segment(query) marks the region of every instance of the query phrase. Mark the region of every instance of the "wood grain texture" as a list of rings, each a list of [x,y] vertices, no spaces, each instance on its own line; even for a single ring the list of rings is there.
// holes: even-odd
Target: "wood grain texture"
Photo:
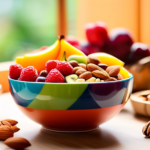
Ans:
[[[30,150],[54,150],[52,149],[61,150],[65,150],[70,149],[68,150],[95,149],[117,150],[138,149],[147,149],[149,146],[149,139],[145,139],[142,133],[142,128],[146,123],[150,119],[145,117],[134,114],[130,101],[126,104],[124,108],[119,114],[109,121],[102,125],[96,130],[91,132],[83,133],[62,133],[54,132],[43,129],[40,125],[35,123],[26,117],[18,108],[9,93],[5,93],[0,96],[0,119],[4,119],[8,118],[17,120],[19,122],[17,126],[20,128],[20,131],[14,134],[17,137],[23,137],[27,139],[31,142],[32,146],[27,149]],[[0,149],[3,150],[9,149],[3,143],[3,141],[0,141]]]
[[[57,29],[57,34],[60,35],[65,35],[66,37],[67,33],[67,21],[66,6],[66,0],[58,0],[58,5],[57,9],[58,15],[57,20],[58,18],[57,22],[58,20],[57,25],[58,28]]]

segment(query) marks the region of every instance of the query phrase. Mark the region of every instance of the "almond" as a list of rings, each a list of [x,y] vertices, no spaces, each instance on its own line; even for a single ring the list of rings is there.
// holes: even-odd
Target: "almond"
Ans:
[[[85,82],[85,79],[78,79],[74,82]]]
[[[116,77],[120,71],[120,67],[121,68],[119,65],[113,65],[115,66],[110,66],[106,69],[106,73],[107,71],[108,73],[111,77]]]
[[[6,121],[9,122],[12,126],[17,124],[18,122],[16,120],[8,119],[6,119],[2,121]]]
[[[4,120],[0,122],[2,123],[2,124],[7,126],[11,128],[12,125],[8,122]]]
[[[93,75],[99,78],[104,79],[104,80],[109,78],[109,76],[107,72],[106,71],[102,71],[96,70],[92,72]]]
[[[121,74],[118,74],[117,77],[118,80],[123,80],[123,78]]]
[[[117,79],[112,77],[109,78],[104,81],[117,81]]]
[[[79,75],[87,71],[88,70],[86,70],[82,68],[78,69],[75,73],[77,75]]]
[[[86,66],[87,65],[83,63],[79,63],[79,66],[86,70],[87,70]]]
[[[108,74],[110,70],[113,69],[113,66],[109,66],[110,67],[107,67],[106,71]]]
[[[91,79],[86,80],[86,82],[95,82],[96,80],[96,78],[94,77],[89,78]]]
[[[87,71],[83,73],[79,76],[79,78],[83,78],[83,79],[87,80],[92,77],[92,73],[88,71]]]
[[[78,62],[74,60],[73,60],[69,62],[72,67],[76,67],[79,66]]]
[[[8,138],[13,137],[13,133],[14,133],[10,127],[3,125],[5,126],[0,126],[0,140],[4,140]]]
[[[99,58],[95,56],[89,55],[88,55],[87,59],[87,63],[92,63],[98,65],[100,62]]]
[[[103,69],[96,65],[91,63],[87,64],[87,69],[92,72],[92,71],[97,70],[101,70],[99,71],[103,70]]]
[[[14,131],[12,132],[17,132],[21,129],[16,126],[12,126],[11,129]]]
[[[95,82],[101,82],[101,81],[98,77]]]
[[[13,149],[23,149],[28,147],[31,146],[31,145],[28,140],[25,139],[20,137],[13,137],[11,138],[7,138],[9,139],[5,140],[4,144],[5,144],[9,147]]]
[[[73,73],[76,73],[77,70],[82,68],[80,67],[74,67],[73,69]]]

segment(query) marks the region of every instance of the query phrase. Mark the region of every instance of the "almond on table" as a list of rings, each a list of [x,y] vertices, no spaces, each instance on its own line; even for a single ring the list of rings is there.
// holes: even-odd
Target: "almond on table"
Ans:
[[[30,142],[24,138],[20,137],[14,137],[10,138],[7,138],[9,139],[5,140],[4,144],[5,144],[9,147],[15,149],[24,149],[30,146],[31,146]]]
[[[8,138],[13,137],[14,133],[13,131],[9,126],[1,125],[0,128],[0,140],[6,140]]]
[[[21,129],[19,128],[15,125],[19,122],[18,121],[10,119],[4,119],[6,120],[1,120],[0,123],[0,140],[5,140],[4,143],[5,144],[11,148],[16,149],[23,149],[27,147],[31,146],[31,145],[28,140],[25,139],[20,137],[14,137],[14,133],[19,131]]]

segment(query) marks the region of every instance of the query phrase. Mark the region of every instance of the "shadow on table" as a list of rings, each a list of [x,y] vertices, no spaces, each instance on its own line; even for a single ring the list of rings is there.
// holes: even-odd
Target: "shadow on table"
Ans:
[[[99,148],[106,148],[115,146],[120,145],[120,144],[113,135],[104,130],[99,128],[93,131],[84,133],[61,133],[57,132],[49,131],[43,128],[42,128],[37,136],[33,139],[31,140],[42,143],[42,145],[49,146],[56,148],[58,147],[59,148],[69,149],[74,148],[90,149]]]
[[[121,113],[131,113],[131,111],[127,109],[123,108],[120,112]]]
[[[146,122],[150,121],[150,118],[139,114],[134,114],[134,117],[139,120],[145,122]]]

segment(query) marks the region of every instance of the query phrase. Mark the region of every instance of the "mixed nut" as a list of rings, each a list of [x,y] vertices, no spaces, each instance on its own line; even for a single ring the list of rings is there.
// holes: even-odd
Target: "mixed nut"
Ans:
[[[144,135],[148,138],[150,137],[150,120],[149,123],[148,121],[144,127],[143,127],[142,131]]]
[[[74,60],[69,62],[73,68],[73,73],[75,74],[72,74],[66,77],[66,81],[69,82],[71,82],[71,80],[75,80],[75,82],[102,82],[113,81],[122,80],[123,78],[121,74],[119,74],[121,67],[122,66],[116,65],[112,66],[108,66],[105,64],[101,64],[99,59],[96,57],[89,55],[87,58],[87,65],[82,63],[77,63],[79,62],[75,61]]]
[[[150,92],[149,91],[147,92],[143,92],[140,96],[141,99],[142,97],[142,100],[146,101],[150,101]]]
[[[19,123],[15,120],[9,119],[5,119],[7,120],[1,120],[0,123],[0,140],[5,140],[4,143],[11,148],[16,149],[23,149],[31,145],[26,139],[19,137],[13,137],[15,132],[17,132],[21,129],[16,126],[17,123]]]

